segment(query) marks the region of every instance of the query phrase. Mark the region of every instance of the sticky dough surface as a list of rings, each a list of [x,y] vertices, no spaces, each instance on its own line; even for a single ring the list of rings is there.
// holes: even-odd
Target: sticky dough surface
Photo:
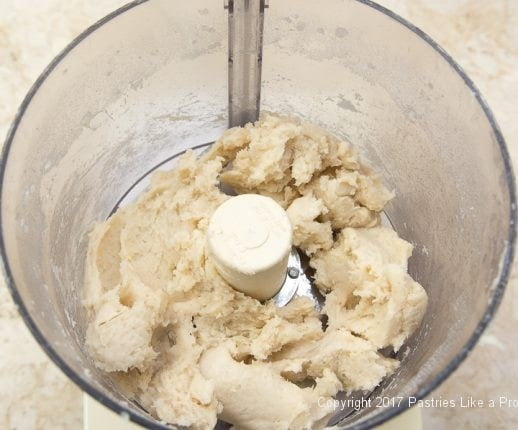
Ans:
[[[227,130],[208,153],[199,158],[187,151],[174,170],[156,173],[148,190],[138,200],[95,227],[90,238],[85,281],[85,304],[90,320],[86,336],[87,346],[98,367],[110,373],[125,393],[135,399],[153,415],[165,421],[198,429],[213,429],[218,416],[241,429],[298,429],[323,427],[332,412],[329,399],[339,391],[370,390],[400,365],[397,360],[384,356],[379,350],[391,346],[396,352],[421,321],[428,300],[424,289],[407,274],[407,262],[413,247],[394,232],[379,225],[379,213],[393,196],[360,161],[348,142],[342,141],[315,127],[292,119],[268,114],[254,125]],[[315,271],[315,284],[326,298],[322,313],[329,317],[324,331],[320,316],[308,299],[300,296],[281,309],[270,301],[262,303],[231,288],[218,274],[206,250],[206,230],[211,213],[228,198],[218,187],[220,180],[240,193],[256,193],[272,197],[286,210],[292,224],[294,245],[307,254]]]

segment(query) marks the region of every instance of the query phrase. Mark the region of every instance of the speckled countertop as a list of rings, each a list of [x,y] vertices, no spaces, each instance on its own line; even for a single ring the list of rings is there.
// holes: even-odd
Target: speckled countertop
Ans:
[[[466,71],[479,88],[493,110],[506,138],[514,164],[518,167],[518,124],[515,104],[518,100],[518,0],[379,0],[381,4],[403,16],[426,32],[447,50]],[[29,87],[46,65],[65,45],[90,24],[126,2],[119,0],[0,0],[0,140],[4,138],[15,111]],[[34,341],[17,313],[2,279],[0,283],[0,429],[80,429],[82,425],[81,393],[49,360]],[[432,394],[436,398],[457,399],[461,397],[488,400],[505,396],[518,402],[518,329],[518,270],[514,271],[503,302],[495,319],[473,352],[455,373]],[[518,407],[486,408],[423,409],[425,429],[487,429],[518,428]]]

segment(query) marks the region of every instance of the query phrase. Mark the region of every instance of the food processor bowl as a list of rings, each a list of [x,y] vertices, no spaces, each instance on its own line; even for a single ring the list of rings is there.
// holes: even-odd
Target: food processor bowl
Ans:
[[[408,22],[368,0],[330,0],[317,5],[311,0],[271,0],[265,13],[262,97],[261,109],[298,116],[350,141],[389,187],[396,190],[397,196],[387,207],[385,213],[400,236],[416,245],[408,271],[426,288],[430,302],[422,325],[397,354],[402,366],[371,393],[371,399],[382,398],[361,410],[338,409],[330,422],[338,428],[368,428],[390,418],[437,387],[469,353],[496,310],[508,278],[514,247],[516,214],[514,180],[504,140],[492,114],[470,79],[434,41]],[[86,318],[81,303],[84,266],[89,231],[95,223],[105,219],[141,178],[188,148],[203,147],[216,139],[227,126],[227,15],[222,2],[207,0],[176,2],[165,0],[134,1],[99,21],[74,40],[46,69],[28,93],[7,136],[1,167],[1,251],[8,284],[25,322],[46,352],[79,387],[112,409],[151,429],[168,427],[120,393],[108,376],[96,368],[84,345]]]

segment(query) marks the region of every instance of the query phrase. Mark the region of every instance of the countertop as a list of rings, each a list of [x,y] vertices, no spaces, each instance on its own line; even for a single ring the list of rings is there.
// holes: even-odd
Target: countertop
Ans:
[[[412,22],[431,36],[460,64],[477,85],[493,110],[506,139],[514,165],[518,167],[518,124],[515,104],[518,100],[518,0],[381,0],[380,3]],[[29,87],[43,69],[64,46],[89,25],[126,2],[118,0],[0,0],[0,140],[4,139],[15,112]],[[44,354],[33,339],[19,316],[2,279],[0,283],[0,429],[80,429],[82,425],[82,394]],[[435,398],[457,399],[461,397],[488,400],[505,396],[518,402],[518,384],[515,379],[518,372],[518,272],[515,264],[508,288],[497,315],[475,349],[455,373],[431,395]],[[459,428],[482,429],[518,428],[518,407],[460,408],[423,409],[424,429],[454,429]]]

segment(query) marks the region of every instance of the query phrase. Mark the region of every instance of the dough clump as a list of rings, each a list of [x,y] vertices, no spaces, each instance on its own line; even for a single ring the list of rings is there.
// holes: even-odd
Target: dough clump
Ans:
[[[413,248],[393,231],[380,226],[380,212],[394,195],[359,160],[351,145],[316,127],[273,114],[267,114],[254,124],[227,130],[207,152],[199,157],[192,151],[181,156],[175,169],[154,174],[149,189],[134,203],[118,211],[106,221],[95,226],[90,238],[85,277],[85,305],[90,320],[86,334],[86,344],[98,367],[110,374],[123,391],[160,420],[197,429],[213,429],[219,416],[240,429],[294,429],[323,428],[333,411],[330,400],[338,391],[371,390],[398,367],[399,362],[379,351],[388,347],[396,352],[418,326],[426,309],[427,296],[423,288],[407,274],[407,262]],[[262,303],[233,289],[219,276],[206,250],[206,232],[210,215],[229,197],[221,191],[221,183],[239,193],[258,193],[275,199],[286,210],[292,224],[294,245],[307,255],[314,271],[315,284],[326,299],[320,314],[309,299],[297,296],[284,308],[277,308],[271,300]]]

